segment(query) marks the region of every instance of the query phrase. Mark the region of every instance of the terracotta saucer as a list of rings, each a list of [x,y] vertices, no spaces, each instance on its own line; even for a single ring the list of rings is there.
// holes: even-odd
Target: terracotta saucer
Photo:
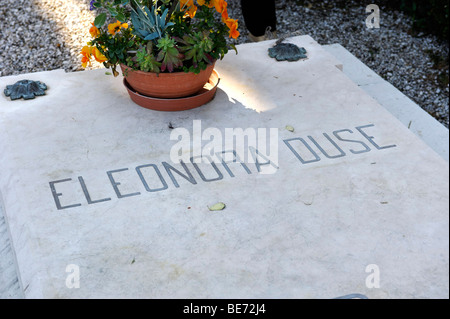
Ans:
[[[200,91],[193,95],[187,97],[166,99],[164,98],[156,98],[143,95],[135,91],[128,83],[124,77],[123,81],[124,85],[129,93],[131,100],[140,106],[146,108],[159,111],[167,111],[171,112],[176,111],[180,111],[192,109],[203,105],[210,101],[214,98],[217,87],[220,81],[218,74],[214,69],[208,81]]]

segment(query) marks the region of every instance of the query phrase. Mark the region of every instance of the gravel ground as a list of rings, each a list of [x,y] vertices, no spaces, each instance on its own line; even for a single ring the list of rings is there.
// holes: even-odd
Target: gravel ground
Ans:
[[[411,30],[412,20],[401,12],[391,11],[380,5],[380,29],[368,29],[365,24],[366,15],[365,7],[356,1],[331,0],[325,1],[277,0],[278,36],[284,36],[292,34],[308,34],[321,44],[339,43],[354,55],[432,115],[448,128],[449,123],[448,42],[441,43],[433,36],[421,34],[413,36]],[[88,30],[94,18],[94,12],[89,11],[89,0],[0,0],[0,76],[4,76],[63,68],[68,72],[81,70],[79,51],[90,38]],[[242,36],[238,39],[237,44],[248,42],[246,29],[242,17],[239,0],[228,0],[229,16],[240,19],[240,29]]]

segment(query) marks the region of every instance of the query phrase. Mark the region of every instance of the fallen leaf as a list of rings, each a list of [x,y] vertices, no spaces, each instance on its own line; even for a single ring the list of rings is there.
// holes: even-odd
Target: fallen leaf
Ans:
[[[220,211],[224,209],[225,209],[226,205],[224,203],[220,202],[210,207],[207,208],[211,211]]]
[[[294,128],[292,126],[288,125],[284,128],[287,128],[285,129],[291,132],[294,132]]]

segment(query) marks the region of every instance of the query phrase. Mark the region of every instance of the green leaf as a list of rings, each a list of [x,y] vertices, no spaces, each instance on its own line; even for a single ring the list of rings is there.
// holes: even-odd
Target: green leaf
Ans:
[[[207,208],[211,211],[220,211],[226,208],[226,205],[224,203],[220,202],[210,207]]]
[[[117,19],[118,20],[122,23],[124,23],[126,19],[123,13],[118,13],[116,17]]]
[[[292,126],[288,125],[284,128],[287,128],[285,129],[291,132],[294,132],[294,128]]]
[[[98,28],[101,28],[104,24],[106,21],[107,16],[106,13],[102,13],[100,14],[96,17],[94,21],[94,25]]]
[[[118,12],[117,11],[114,7],[110,7],[109,9],[108,7],[108,10],[112,17],[113,17],[117,16]]]
[[[230,44],[231,48],[235,50],[236,54],[238,54],[238,51],[235,45],[234,44]]]

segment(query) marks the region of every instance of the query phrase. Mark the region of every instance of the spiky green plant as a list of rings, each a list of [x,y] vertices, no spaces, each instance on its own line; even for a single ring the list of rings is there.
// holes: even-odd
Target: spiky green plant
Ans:
[[[144,40],[147,41],[163,38],[165,35],[167,28],[174,24],[171,22],[166,22],[167,13],[170,10],[166,8],[161,14],[158,10],[157,6],[153,5],[149,6],[141,6],[134,1],[136,5],[132,6],[131,19],[134,29],[134,34]]]

